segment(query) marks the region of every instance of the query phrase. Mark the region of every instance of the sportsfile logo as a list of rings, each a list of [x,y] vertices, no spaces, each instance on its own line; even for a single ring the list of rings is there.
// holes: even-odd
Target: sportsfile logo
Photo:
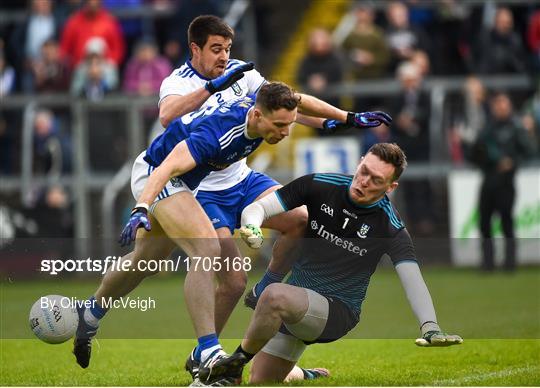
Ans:
[[[359,247],[353,244],[353,242],[343,239],[326,230],[324,225],[319,225],[316,220],[311,220],[311,228],[316,231],[317,235],[325,239],[331,243],[337,246],[360,256],[364,256],[367,252],[367,249]]]

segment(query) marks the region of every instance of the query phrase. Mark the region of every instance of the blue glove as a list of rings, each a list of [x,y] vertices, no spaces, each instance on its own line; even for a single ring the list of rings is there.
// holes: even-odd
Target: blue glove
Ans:
[[[254,67],[254,62],[249,62],[242,65],[238,66],[234,68],[230,71],[214,79],[209,81],[205,84],[205,88],[212,94],[224,90],[228,88],[244,76],[244,72],[252,70]]]
[[[146,231],[151,231],[151,225],[147,213],[147,209],[142,207],[135,207],[132,211],[131,216],[129,220],[125,226],[120,236],[119,242],[121,246],[126,246],[136,239],[137,228],[144,227]]]
[[[334,119],[328,119],[324,120],[322,128],[320,129],[320,133],[327,135],[335,133],[337,130],[350,128],[351,127],[347,124],[342,122]]]
[[[381,124],[385,124],[386,126],[390,126],[392,120],[391,116],[384,112],[380,111],[376,111],[372,112],[368,112],[356,113],[350,112],[347,116],[347,124],[354,127],[359,128],[368,128],[380,126]]]

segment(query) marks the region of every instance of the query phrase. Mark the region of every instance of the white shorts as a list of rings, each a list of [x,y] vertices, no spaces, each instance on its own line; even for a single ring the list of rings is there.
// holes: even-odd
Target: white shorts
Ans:
[[[294,324],[284,324],[287,329],[292,335],[290,335],[279,332],[263,347],[262,351],[268,354],[293,362],[297,362],[306,348],[304,341],[310,342],[316,340],[323,332],[327,324],[329,313],[329,305],[328,301],[325,297],[310,289],[306,289],[308,298],[308,308],[303,318],[298,322]]]
[[[131,176],[131,186],[132,194],[137,202],[142,193],[149,176],[155,168],[146,162],[144,158],[146,151],[143,151],[136,159],[133,165]],[[169,180],[163,189],[156,198],[150,208],[151,212],[157,203],[157,202],[179,192],[187,191],[195,195],[197,190],[191,190],[184,182],[179,179],[174,179],[174,182]]]

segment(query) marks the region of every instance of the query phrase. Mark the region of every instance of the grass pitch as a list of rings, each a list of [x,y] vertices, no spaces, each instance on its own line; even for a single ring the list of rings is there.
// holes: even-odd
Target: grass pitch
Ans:
[[[352,386],[400,385],[459,386],[539,386],[540,381],[540,268],[525,268],[514,274],[497,273],[485,276],[474,271],[427,268],[423,272],[433,297],[441,325],[446,331],[463,335],[464,345],[447,348],[419,348],[413,344],[419,330],[394,270],[382,268],[374,275],[364,305],[360,324],[344,339],[331,344],[309,346],[299,365],[310,367],[317,366],[330,368],[332,375],[329,379],[295,383],[290,385]],[[3,282],[0,289],[0,320],[1,324],[0,361],[2,386],[177,386],[190,384],[189,375],[183,369],[183,363],[194,344],[193,333],[182,302],[180,276],[149,278],[133,293],[134,297],[152,297],[156,299],[156,309],[152,311],[124,310],[112,311],[103,323],[95,343],[90,367],[84,371],[75,364],[70,342],[59,345],[49,345],[33,338],[27,324],[29,307],[39,296],[54,293],[68,296],[87,297],[96,289],[98,280],[86,281],[75,280]],[[227,350],[233,351],[249,321],[250,311],[238,305],[221,340]],[[258,274],[250,274],[252,280],[257,279]],[[243,376],[247,383],[247,370]]]

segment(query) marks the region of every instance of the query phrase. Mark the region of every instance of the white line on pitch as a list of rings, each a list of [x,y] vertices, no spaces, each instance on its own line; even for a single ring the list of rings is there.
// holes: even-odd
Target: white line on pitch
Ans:
[[[472,375],[454,379],[437,380],[433,382],[433,385],[440,385],[444,386],[459,385],[464,384],[475,381],[483,380],[491,378],[507,377],[520,374],[529,373],[540,368],[536,367],[527,366],[529,367],[514,368],[498,371],[480,374]]]

